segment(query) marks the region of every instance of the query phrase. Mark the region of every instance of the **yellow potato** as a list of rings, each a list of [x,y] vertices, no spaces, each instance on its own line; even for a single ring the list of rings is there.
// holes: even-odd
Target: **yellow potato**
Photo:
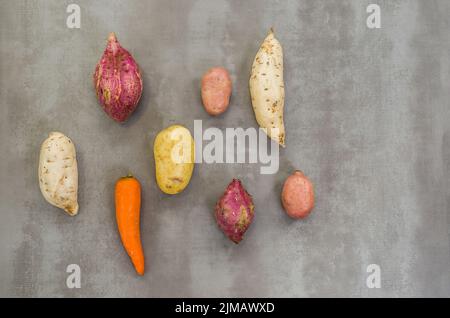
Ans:
[[[154,152],[156,175],[156,180],[159,187],[164,193],[171,194],[176,194],[184,190],[187,186],[191,178],[194,167],[195,149],[194,141],[189,130],[181,125],[173,125],[159,132],[154,141]]]

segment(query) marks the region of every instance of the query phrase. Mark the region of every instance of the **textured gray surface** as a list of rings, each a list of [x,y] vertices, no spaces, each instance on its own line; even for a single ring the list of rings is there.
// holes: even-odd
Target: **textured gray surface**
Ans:
[[[450,104],[450,1],[378,1],[382,9],[382,29],[370,31],[365,25],[367,1],[209,1],[74,1],[81,6],[81,30],[66,28],[66,1],[4,1],[0,1],[0,57],[1,149],[0,296],[370,296],[450,296]],[[276,175],[259,175],[259,165],[237,164],[197,165],[189,187],[180,195],[169,197],[160,192],[154,180],[152,141],[159,130],[175,122],[193,129],[193,119],[203,119],[203,127],[256,127],[248,92],[248,78],[253,58],[267,31],[272,25],[285,50],[287,148],[281,151],[280,170]],[[123,46],[130,50],[143,70],[144,95],[136,112],[125,126],[115,123],[104,114],[96,100],[91,77],[110,31],[115,31]],[[73,219],[46,203],[38,188],[37,171],[39,146],[51,130],[62,131],[74,140],[79,155],[80,214]],[[146,276],[137,278],[119,239],[114,218],[113,187],[117,178],[131,171],[140,179],[143,187],[142,236],[147,264]],[[240,177],[256,201],[256,218],[240,246],[230,243],[216,227],[212,213],[214,204],[232,177]],[[304,221],[292,221],[281,210],[279,195],[284,178],[295,168],[302,169],[315,182],[317,202],[313,215]],[[231,106],[224,116],[210,119],[200,104],[199,81],[202,73],[215,64],[229,68],[234,84]],[[66,288],[66,265],[79,263],[82,273],[82,289]],[[382,289],[366,288],[366,267],[373,262],[381,266]]]

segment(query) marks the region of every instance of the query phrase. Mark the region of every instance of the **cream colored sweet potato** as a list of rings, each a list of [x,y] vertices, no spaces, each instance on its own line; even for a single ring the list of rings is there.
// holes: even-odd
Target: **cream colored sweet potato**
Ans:
[[[255,57],[252,68],[249,84],[253,109],[259,126],[265,130],[268,136],[284,148],[285,144],[284,108],[285,97],[283,73],[283,51],[280,43],[275,37],[272,28],[261,46]]]
[[[79,207],[77,202],[78,180],[78,173],[75,147],[71,139],[59,132],[51,132],[48,137],[41,146],[39,162],[39,183],[42,194],[49,203],[63,210],[72,216],[76,215]]]

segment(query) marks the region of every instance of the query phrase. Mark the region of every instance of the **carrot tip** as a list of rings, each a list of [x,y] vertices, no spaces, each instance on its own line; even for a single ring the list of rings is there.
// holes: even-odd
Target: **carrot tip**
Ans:
[[[141,270],[136,270],[137,274],[140,276],[144,276],[144,270],[143,269]]]

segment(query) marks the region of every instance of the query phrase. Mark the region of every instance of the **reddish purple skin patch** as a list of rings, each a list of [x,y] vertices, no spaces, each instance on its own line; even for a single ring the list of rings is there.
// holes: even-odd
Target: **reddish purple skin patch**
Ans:
[[[96,67],[94,75],[94,84],[99,102],[106,113],[113,119],[118,122],[124,122],[136,108],[142,93],[143,85],[139,68],[136,62],[132,56],[126,49],[122,48],[115,35],[111,33],[108,39],[108,43],[103,55]]]
[[[242,240],[244,234],[252,222],[254,217],[254,206],[251,195],[250,196],[238,179],[233,179],[222,196],[217,203],[215,209],[215,215],[217,223],[220,228],[228,238],[237,244]]]

